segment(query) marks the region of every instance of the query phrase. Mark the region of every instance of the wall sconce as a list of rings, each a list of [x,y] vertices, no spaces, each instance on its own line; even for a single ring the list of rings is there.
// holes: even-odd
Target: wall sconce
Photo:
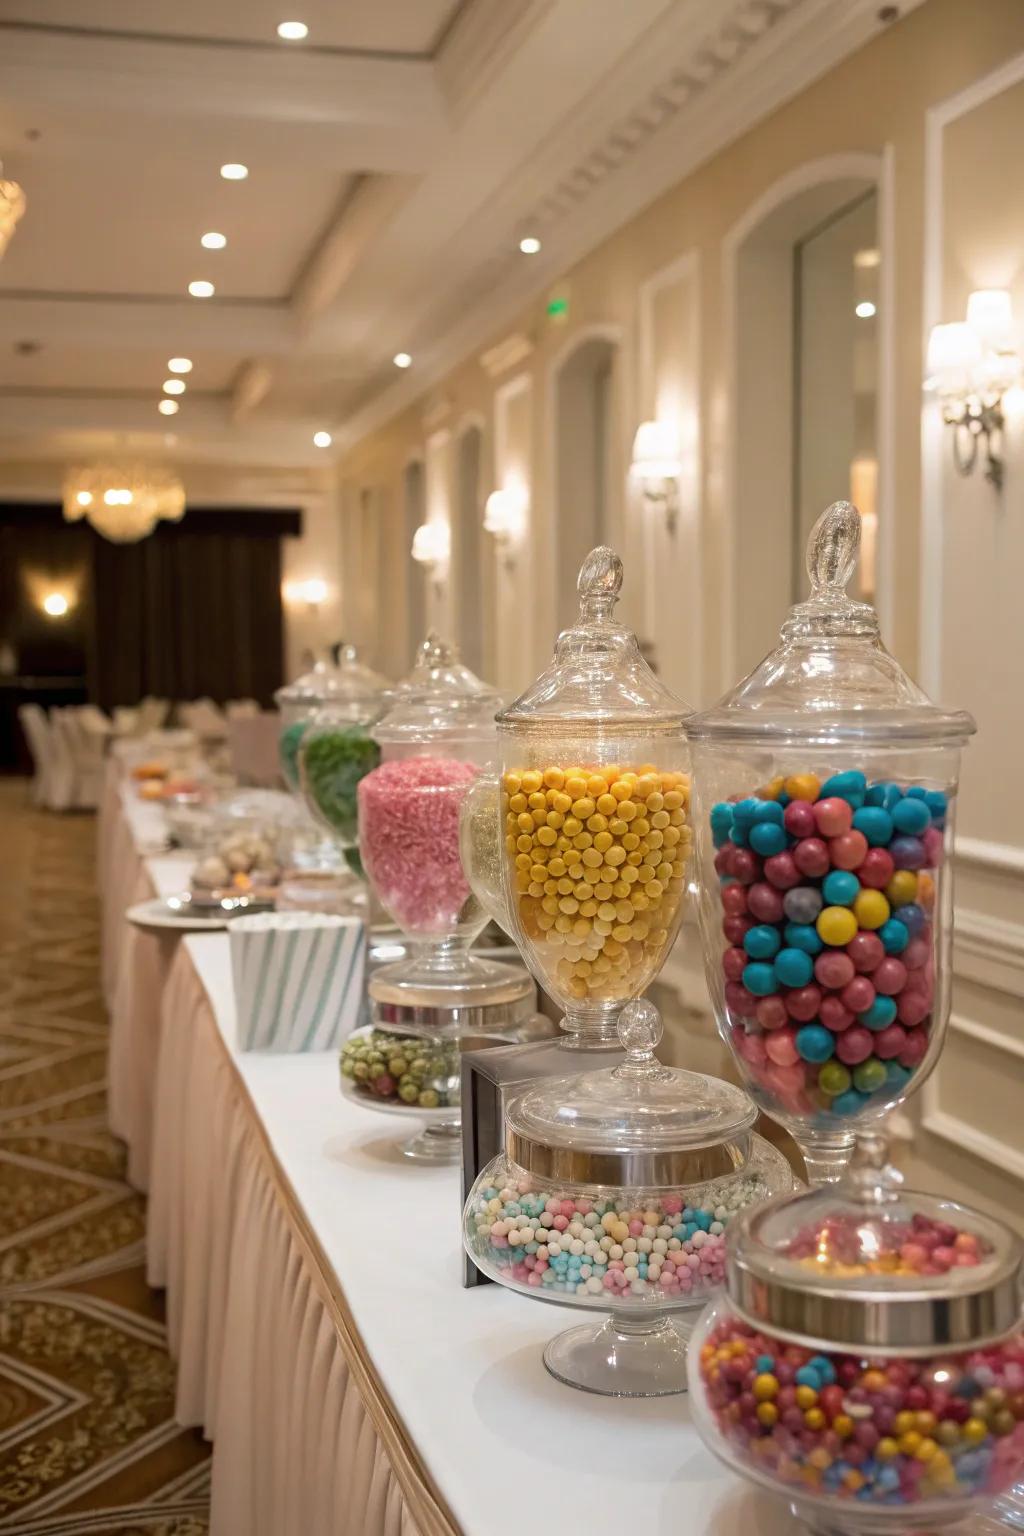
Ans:
[[[1020,376],[1021,366],[1015,343],[1011,296],[1007,290],[978,290],[969,296],[965,321],[934,326],[928,339],[926,389],[937,394],[941,402],[944,422],[953,428],[954,463],[960,475],[969,475],[977,464],[980,446],[984,449],[985,479],[999,490],[1003,482],[1003,462],[995,442],[1001,435],[1004,424],[1003,397]]]
[[[310,614],[315,614],[328,598],[328,585],[322,578],[310,578],[302,581],[292,581],[285,584],[283,594],[287,603],[295,606],[304,605]]]
[[[46,594],[41,603],[42,610],[49,618],[63,618],[68,614],[70,607],[68,598],[60,592],[51,592]]]
[[[484,529],[491,534],[504,554],[506,567],[514,565],[514,551],[523,538],[526,529],[529,500],[525,486],[520,483],[510,483],[492,492],[487,499],[483,522]]]
[[[416,529],[412,544],[411,553],[413,560],[429,568],[436,574],[439,567],[446,566],[450,558],[451,541],[450,526],[445,522],[436,521],[422,524]]]
[[[674,533],[679,513],[679,479],[682,468],[681,448],[677,431],[671,423],[652,419],[641,424],[634,438],[631,469],[631,474],[640,485],[645,504],[662,509],[668,533]]]

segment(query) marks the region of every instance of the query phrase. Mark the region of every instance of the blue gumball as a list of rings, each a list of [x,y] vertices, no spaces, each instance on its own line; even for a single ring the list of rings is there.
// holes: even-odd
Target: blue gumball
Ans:
[[[928,790],[925,794],[925,802],[928,807],[933,822],[938,825],[943,824],[948,808],[947,796],[942,791]]]
[[[768,823],[775,824],[781,827],[783,823],[784,815],[783,807],[775,800],[758,800],[754,820],[757,824]]]
[[[800,988],[809,984],[813,975],[813,962],[811,956],[800,948],[784,948],[775,956],[774,969],[778,981],[781,985],[792,988]]]
[[[931,815],[926,802],[922,799],[912,798],[909,792],[892,810],[891,816],[894,827],[900,833],[915,837],[924,832],[930,823]]]
[[[860,882],[854,873],[837,869],[830,872],[823,881],[822,890],[826,903],[831,906],[851,906],[860,891]]]
[[[744,937],[743,944],[746,953],[754,960],[761,961],[774,959],[781,946],[780,936],[776,928],[770,925],[764,924],[755,926],[748,930]]]
[[[782,852],[787,846],[788,840],[786,832],[781,824],[771,821],[758,820],[749,829],[749,845],[757,854],[767,857]]]
[[[853,828],[862,832],[871,847],[886,847],[893,836],[894,824],[891,815],[883,807],[866,805],[853,813]]]
[[[869,1101],[868,1095],[861,1093],[852,1087],[832,1100],[831,1108],[834,1113],[845,1116],[858,1113]]]
[[[877,930],[878,936],[881,940],[887,954],[897,955],[903,952],[909,942],[910,935],[906,924],[899,918],[890,918]],[[901,915],[906,908],[900,908]]]
[[[895,1021],[897,1013],[897,1005],[894,998],[879,994],[875,998],[870,1007],[858,1015],[859,1020],[870,1030],[877,1031],[884,1029]]]
[[[752,962],[744,967],[742,974],[743,985],[755,996],[767,996],[779,991],[779,984],[773,964],[761,962]]]
[[[787,924],[784,930],[785,945],[789,948],[801,950],[813,958],[822,952],[824,945],[813,924],[801,924],[792,922]]]
[[[865,774],[858,770],[849,770],[833,775],[821,787],[821,798],[843,798],[856,809],[864,804],[867,788]]]
[[[811,1063],[820,1064],[830,1059],[834,1053],[836,1037],[829,1029],[817,1024],[808,1024],[798,1030],[795,1039],[796,1048],[802,1059]]]
[[[898,785],[891,783],[881,782],[871,786],[866,792],[865,803],[870,806],[880,807],[891,813],[892,809],[902,798],[902,792]]]

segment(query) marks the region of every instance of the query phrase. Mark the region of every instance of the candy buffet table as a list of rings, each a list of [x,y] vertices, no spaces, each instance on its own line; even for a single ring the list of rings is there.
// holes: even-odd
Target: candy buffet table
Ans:
[[[169,1337],[179,1365],[177,1413],[182,1423],[202,1425],[214,1441],[212,1532],[221,1536],[517,1536],[532,1523],[599,1536],[635,1529],[657,1536],[780,1536],[789,1519],[783,1508],[744,1489],[705,1452],[690,1424],[686,1398],[623,1402],[573,1392],[548,1377],[540,1358],[546,1339],[573,1320],[569,1310],[541,1305],[493,1286],[467,1291],[460,1286],[459,1172],[406,1163],[397,1149],[405,1128],[339,1096],[335,1055],[266,1056],[237,1053],[227,936],[212,934],[185,937],[148,976],[161,995],[156,1021],[136,979],[130,1005],[126,979],[144,963],[124,945],[111,963],[118,990],[122,1061],[134,1031],[152,1053],[148,1125],[136,1106],[128,1130],[134,1160],[142,1137],[150,1192],[149,1275],[167,1289]],[[175,874],[159,859],[132,858],[115,825],[109,827],[104,897],[111,951],[123,919],[122,893],[144,877],[155,891]]]

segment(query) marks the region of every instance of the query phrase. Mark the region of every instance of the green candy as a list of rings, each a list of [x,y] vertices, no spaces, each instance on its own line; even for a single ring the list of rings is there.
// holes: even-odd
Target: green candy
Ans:
[[[832,1098],[848,1090],[851,1084],[851,1075],[848,1069],[840,1063],[835,1061],[830,1061],[822,1066],[818,1078],[818,1087]]]
[[[291,724],[282,731],[279,737],[279,755],[283,773],[287,783],[293,790],[299,787],[300,777],[298,761],[298,755],[302,740],[308,725],[308,720],[302,720]]]
[[[354,844],[357,832],[357,787],[360,780],[380,763],[380,749],[361,725],[327,731],[316,735],[306,743],[302,755],[302,776],[304,786],[326,825],[346,843]],[[353,848],[356,860],[347,860],[357,873],[362,873],[358,855]]]

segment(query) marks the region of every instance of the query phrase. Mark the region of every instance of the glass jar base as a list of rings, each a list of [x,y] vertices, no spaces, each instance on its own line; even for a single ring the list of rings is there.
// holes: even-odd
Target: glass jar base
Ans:
[[[561,1333],[549,1342],[542,1357],[547,1371],[563,1384],[599,1395],[619,1397],[656,1397],[680,1394],[687,1390],[687,1343],[681,1330],[666,1318],[651,1319],[645,1324],[620,1322],[611,1317],[602,1324],[577,1326]]]
[[[403,1155],[410,1160],[438,1165],[457,1165],[461,1160],[461,1127],[459,1123],[427,1126],[404,1143],[401,1149]]]

